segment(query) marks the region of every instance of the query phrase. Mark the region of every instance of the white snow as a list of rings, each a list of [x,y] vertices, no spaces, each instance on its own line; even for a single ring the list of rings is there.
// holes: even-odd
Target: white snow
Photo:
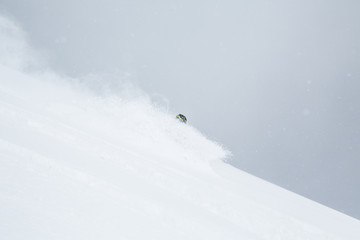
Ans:
[[[333,239],[360,240],[360,221],[309,200],[252,176],[225,163],[228,153],[220,145],[209,140],[191,126],[178,122],[173,115],[164,113],[153,107],[145,96],[131,99],[111,96],[99,97],[89,91],[73,86],[54,74],[23,72],[13,63],[0,62],[0,239],[8,240],[23,239],[31,240],[50,239],[126,239],[187,240],[240,239],[329,240]]]

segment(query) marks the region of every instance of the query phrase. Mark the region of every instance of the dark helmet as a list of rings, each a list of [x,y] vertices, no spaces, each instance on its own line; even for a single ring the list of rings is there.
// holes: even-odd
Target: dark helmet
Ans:
[[[175,117],[178,119],[182,122],[185,123],[187,122],[187,120],[185,116],[181,114],[179,114]]]

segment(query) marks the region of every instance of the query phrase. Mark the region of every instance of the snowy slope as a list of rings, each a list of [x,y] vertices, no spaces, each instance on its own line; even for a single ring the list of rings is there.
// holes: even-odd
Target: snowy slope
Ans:
[[[21,59],[14,58],[16,63],[0,60],[0,237],[5,240],[26,239],[157,239],[208,239],[282,239],[286,240],[299,239],[329,240],[333,239],[360,240],[360,225],[359,221],[306,199],[240,171],[223,162],[228,154],[220,145],[210,141],[191,126],[179,123],[173,116],[159,111],[152,106],[146,97],[128,98],[97,96],[81,86],[73,86],[60,77],[49,73],[29,73],[19,70]],[[15,56],[10,54],[7,59]]]
[[[0,214],[0,232],[4,239],[241,239],[360,239],[360,222],[260,180],[231,167],[222,161],[227,153],[218,145],[208,140],[191,127],[175,121],[173,117],[157,111],[144,99],[125,101],[118,98],[98,98],[88,93],[74,90],[64,84],[42,80],[48,77],[43,75],[32,76],[1,66],[0,103]]]

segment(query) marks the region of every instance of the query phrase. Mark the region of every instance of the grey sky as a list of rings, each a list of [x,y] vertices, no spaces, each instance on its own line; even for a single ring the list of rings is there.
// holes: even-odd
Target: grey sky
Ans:
[[[59,72],[81,77],[90,73],[105,73],[111,75],[110,80],[104,79],[104,84],[111,84],[118,79],[127,79],[139,86],[152,96],[164,96],[170,101],[170,112],[186,114],[189,122],[211,138],[222,143],[234,153],[232,164],[255,175],[350,215],[360,218],[360,191],[360,125],[360,0],[315,0],[293,1],[289,0],[207,1],[190,1],[104,0],[100,1],[70,0],[55,1],[39,0],[0,0],[0,11],[18,22],[27,33],[31,44],[45,55],[50,66]]]

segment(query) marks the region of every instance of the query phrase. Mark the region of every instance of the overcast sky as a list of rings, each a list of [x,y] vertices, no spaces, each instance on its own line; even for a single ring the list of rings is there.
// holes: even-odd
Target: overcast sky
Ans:
[[[0,0],[0,12],[18,23],[26,31],[30,44],[43,56],[49,67],[60,73],[81,78],[90,74],[101,74],[108,77],[100,78],[103,85],[112,86],[118,82],[127,81],[147,92],[153,100],[173,113],[184,113],[190,123],[212,139],[218,141],[233,152],[231,162],[234,166],[352,216],[360,218],[360,173],[360,0],[273,0],[215,1],[153,0],[53,0]]]

